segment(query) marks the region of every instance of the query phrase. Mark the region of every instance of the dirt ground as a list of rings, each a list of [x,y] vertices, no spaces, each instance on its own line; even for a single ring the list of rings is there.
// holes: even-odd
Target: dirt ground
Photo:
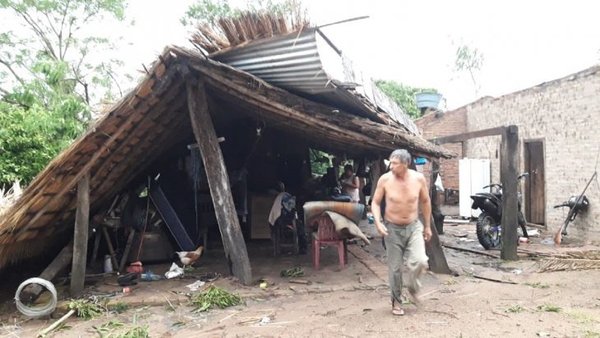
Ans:
[[[246,305],[194,314],[187,301],[187,285],[194,282],[201,274],[217,272],[225,275],[221,251],[208,252],[199,266],[184,279],[141,283],[125,295],[111,278],[87,289],[89,294],[108,295],[112,304],[127,303],[129,308],[123,313],[108,313],[89,321],[73,318],[68,320],[66,329],[50,335],[56,337],[88,337],[115,336],[135,326],[147,327],[151,337],[359,337],[393,337],[404,336],[427,337],[600,337],[600,270],[537,273],[539,262],[525,257],[516,262],[503,262],[496,258],[449,249],[444,249],[450,266],[459,276],[427,274],[421,296],[424,305],[418,310],[413,304],[404,304],[407,312],[403,317],[392,317],[386,278],[385,256],[379,239],[375,238],[370,246],[351,245],[348,265],[340,270],[334,247],[323,249],[321,270],[313,271],[310,255],[272,258],[268,242],[249,245],[254,277],[267,281],[268,287],[262,290],[258,285],[242,286],[230,277],[221,277],[212,283],[242,295]],[[6,302],[1,316],[0,337],[33,337],[67,311],[61,305],[52,318],[28,320],[18,313],[11,302]],[[441,241],[448,244],[482,250],[475,238],[473,224],[447,225]],[[307,285],[293,283],[279,276],[280,271],[295,266],[303,267],[306,276],[297,278],[311,283]],[[523,244],[521,248],[552,251],[553,247],[542,243],[548,235],[543,233],[530,244]],[[156,273],[163,273],[169,265],[149,267]],[[362,223],[363,230],[374,235],[371,227]],[[122,323],[122,327],[109,327],[109,321]],[[486,280],[479,277],[496,279],[505,283]]]

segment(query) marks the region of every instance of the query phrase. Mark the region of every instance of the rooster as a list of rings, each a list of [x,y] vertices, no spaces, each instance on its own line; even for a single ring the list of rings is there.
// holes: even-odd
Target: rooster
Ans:
[[[200,246],[194,251],[180,251],[175,253],[179,256],[180,261],[184,268],[187,266],[190,266],[196,262],[202,255],[204,250],[204,246]]]

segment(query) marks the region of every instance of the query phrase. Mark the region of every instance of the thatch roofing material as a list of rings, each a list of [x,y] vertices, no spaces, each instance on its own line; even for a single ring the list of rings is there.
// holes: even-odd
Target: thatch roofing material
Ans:
[[[48,244],[71,230],[75,210],[76,184],[85,173],[90,173],[91,213],[106,205],[114,195],[123,189],[150,164],[177,143],[191,137],[185,86],[185,80],[204,81],[210,93],[239,106],[244,113],[263,118],[266,122],[309,139],[317,144],[354,154],[384,154],[398,147],[407,147],[416,153],[446,158],[453,154],[418,137],[407,134],[401,130],[342,112],[332,113],[337,109],[304,99],[272,86],[251,75],[208,59],[197,53],[178,48],[168,48],[160,57],[144,80],[83,135],[51,162],[33,181],[13,207],[6,211],[4,218],[0,219],[0,268],[21,259],[41,253]]]

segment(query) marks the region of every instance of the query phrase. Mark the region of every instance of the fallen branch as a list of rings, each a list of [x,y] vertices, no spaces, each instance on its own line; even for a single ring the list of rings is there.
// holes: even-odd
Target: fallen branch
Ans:
[[[472,275],[473,278],[475,278],[490,281],[499,283],[512,284],[516,285],[518,283],[511,281],[507,281],[493,278],[476,275]]]
[[[38,337],[43,337],[50,332],[55,329],[62,323],[65,321],[77,311],[75,309],[71,309],[70,311],[51,325],[50,326],[39,333],[38,332]]]
[[[443,243],[442,242],[442,246],[452,249],[466,252],[473,253],[499,259],[500,257],[498,255],[482,251],[455,246],[449,244]]]

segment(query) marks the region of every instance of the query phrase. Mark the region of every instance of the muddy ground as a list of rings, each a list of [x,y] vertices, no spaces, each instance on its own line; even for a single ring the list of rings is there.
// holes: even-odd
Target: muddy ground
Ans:
[[[340,270],[334,248],[324,248],[320,271],[313,271],[309,255],[272,258],[268,241],[249,245],[254,277],[268,281],[267,289],[261,289],[258,285],[242,286],[232,278],[222,277],[212,283],[239,294],[245,299],[245,305],[194,314],[185,294],[190,292],[185,286],[192,283],[204,274],[217,272],[226,275],[221,252],[214,250],[208,253],[194,271],[189,272],[184,279],[141,283],[125,295],[112,277],[86,289],[88,293],[108,297],[112,304],[128,304],[123,313],[110,312],[88,321],[71,317],[63,330],[49,335],[56,337],[86,337],[117,336],[136,326],[146,328],[151,337],[340,337],[389,337],[408,336],[431,337],[600,337],[600,274],[598,270],[538,273],[539,261],[525,257],[516,262],[503,262],[496,258],[449,249],[444,249],[450,265],[460,276],[427,274],[424,279],[424,287],[421,294],[423,305],[419,310],[413,304],[404,304],[407,312],[403,317],[392,317],[386,280],[385,256],[379,239],[374,239],[370,246],[351,245],[348,265]],[[26,319],[16,311],[11,301],[5,301],[1,316],[0,337],[33,337],[67,311],[63,303],[52,318]],[[441,240],[448,244],[482,250],[476,241],[473,224],[447,225]],[[298,278],[311,284],[298,284],[279,276],[280,271],[295,266],[302,267],[306,275]],[[532,244],[522,244],[521,249],[553,251],[553,247],[541,243],[551,235],[542,233]],[[163,273],[169,265],[150,266],[155,273]],[[372,232],[372,228],[363,223],[365,232]],[[478,277],[489,278],[503,282],[485,280]]]

